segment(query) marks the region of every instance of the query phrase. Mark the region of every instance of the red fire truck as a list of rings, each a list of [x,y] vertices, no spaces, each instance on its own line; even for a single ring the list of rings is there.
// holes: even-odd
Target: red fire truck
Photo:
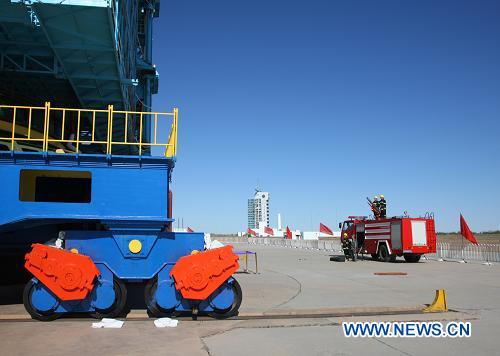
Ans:
[[[433,216],[427,216],[423,218],[397,217],[373,220],[363,216],[350,216],[343,223],[339,223],[339,228],[341,228],[341,241],[346,241],[351,240],[355,254],[370,254],[374,260],[380,260],[386,262],[394,262],[397,256],[403,256],[406,261],[414,263],[419,261],[422,254],[431,253],[436,253],[436,236]]]

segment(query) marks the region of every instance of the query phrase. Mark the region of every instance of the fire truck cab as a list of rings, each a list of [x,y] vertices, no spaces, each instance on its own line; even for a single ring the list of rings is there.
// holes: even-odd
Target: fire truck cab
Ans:
[[[350,216],[343,223],[339,223],[339,228],[341,228],[341,242],[351,239],[354,243],[355,254],[370,254],[374,260],[380,260],[386,262],[394,262],[397,256],[403,256],[406,261],[413,263],[418,262],[423,254],[436,252],[436,237],[434,221],[432,217],[421,218],[399,217],[395,217],[384,219],[371,220],[364,216]]]

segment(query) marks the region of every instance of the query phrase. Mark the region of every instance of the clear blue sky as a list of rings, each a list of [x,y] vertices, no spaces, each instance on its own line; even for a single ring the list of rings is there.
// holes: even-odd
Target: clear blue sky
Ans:
[[[317,229],[320,221],[333,228],[341,218],[351,214],[369,214],[365,198],[382,193],[388,199],[388,215],[401,215],[406,209],[412,216],[434,211],[438,231],[458,231],[459,211],[463,213],[473,231],[500,229],[500,1],[384,1],[293,1],[269,0],[237,1],[184,1],[162,1],[160,17],[154,28],[154,61],[160,73],[160,92],[154,98],[154,108],[160,111],[180,107],[179,152],[173,178],[174,216],[198,231],[231,232],[246,230],[247,201],[257,183],[271,194],[271,225],[276,226],[276,213],[281,212],[285,226],[301,229]]]

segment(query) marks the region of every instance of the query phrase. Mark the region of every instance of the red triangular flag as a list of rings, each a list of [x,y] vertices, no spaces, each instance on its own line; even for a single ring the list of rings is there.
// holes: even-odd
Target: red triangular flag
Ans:
[[[255,236],[257,235],[255,231],[249,228],[248,229],[247,233],[250,235]]]
[[[478,245],[478,244],[473,234],[469,228],[462,214],[460,214],[460,232],[463,237],[472,243],[476,245]]]
[[[266,226],[265,228],[264,226],[264,231],[266,234],[273,235],[274,233],[272,228]]]
[[[187,227],[187,232],[191,233],[195,231],[193,230],[189,227]]]
[[[333,235],[333,233],[331,229],[325,225],[321,223],[320,224],[320,232],[323,233],[331,235]]]
[[[292,233],[288,226],[287,225],[286,232],[286,239],[292,239]]]

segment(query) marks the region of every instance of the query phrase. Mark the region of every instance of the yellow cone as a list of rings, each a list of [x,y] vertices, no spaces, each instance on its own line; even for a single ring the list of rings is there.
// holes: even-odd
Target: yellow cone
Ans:
[[[447,303],[446,298],[446,293],[444,289],[438,289],[440,290],[436,290],[436,294],[433,303],[429,306],[423,309],[423,312],[427,313],[428,312],[444,312],[448,311]]]

